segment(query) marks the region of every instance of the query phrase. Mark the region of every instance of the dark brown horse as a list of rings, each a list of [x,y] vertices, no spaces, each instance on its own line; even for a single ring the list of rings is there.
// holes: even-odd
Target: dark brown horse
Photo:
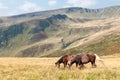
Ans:
[[[84,64],[91,62],[92,66],[92,67],[96,67],[95,60],[97,59],[103,63],[101,64],[104,64],[102,60],[103,59],[99,59],[101,58],[97,56],[99,55],[93,53],[90,53],[86,54],[80,54],[75,56],[77,57],[75,57],[71,60],[69,64],[69,69],[72,65],[72,64],[76,63],[77,64],[80,66],[80,69],[84,68]]]
[[[64,55],[56,62],[55,61],[55,65],[59,68],[60,68],[60,64],[63,63],[64,64],[64,68],[67,66],[68,62],[72,60],[75,56],[75,55],[72,56]],[[77,67],[77,64],[76,65]]]

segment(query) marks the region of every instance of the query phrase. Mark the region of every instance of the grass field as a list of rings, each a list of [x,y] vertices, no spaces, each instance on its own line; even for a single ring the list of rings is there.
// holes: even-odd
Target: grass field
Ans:
[[[67,69],[68,68],[64,69],[62,64],[60,69],[56,68],[54,64],[55,62],[58,58],[0,58],[0,80],[120,80],[120,56],[118,55],[113,55],[111,56],[102,56],[101,58],[103,59],[106,66],[105,68],[101,63],[97,61],[96,64],[97,64],[97,68],[91,68],[91,64],[90,63],[85,65],[86,67],[86,69],[81,70],[75,67],[75,65],[73,65],[71,70]]]

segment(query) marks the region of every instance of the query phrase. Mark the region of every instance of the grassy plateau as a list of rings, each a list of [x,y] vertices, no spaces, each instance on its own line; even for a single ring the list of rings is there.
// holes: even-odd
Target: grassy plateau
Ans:
[[[71,70],[67,68],[65,69],[64,70],[62,63],[60,69],[56,68],[54,64],[59,58],[58,57],[56,58],[0,58],[0,80],[120,80],[120,55],[110,55],[108,56],[102,56],[100,57],[104,60],[105,66],[105,67],[98,61],[96,61],[97,67],[98,68],[92,68],[90,63],[89,63],[85,65],[86,67],[85,69],[81,70],[75,67],[75,65],[72,66]]]

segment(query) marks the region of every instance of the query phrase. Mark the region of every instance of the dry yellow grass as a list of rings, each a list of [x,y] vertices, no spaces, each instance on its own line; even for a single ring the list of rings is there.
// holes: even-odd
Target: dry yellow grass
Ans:
[[[75,66],[76,65],[73,65],[71,70],[62,68],[64,67],[61,64],[61,69],[56,68],[54,64],[55,62],[58,58],[0,58],[0,80],[120,80],[120,57],[119,55],[116,55],[112,56],[102,56],[102,60],[103,59],[106,66],[105,68],[101,63],[97,61],[97,68],[91,68],[91,64],[86,64],[86,69],[82,70],[77,69]]]

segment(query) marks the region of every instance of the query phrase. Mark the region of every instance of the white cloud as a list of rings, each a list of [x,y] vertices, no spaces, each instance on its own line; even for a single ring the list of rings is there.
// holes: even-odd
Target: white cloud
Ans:
[[[10,16],[14,15],[18,15],[20,13],[16,10],[10,10],[7,14]]]
[[[21,8],[20,9],[26,12],[31,12],[43,10],[40,8],[41,7],[36,4],[31,2],[25,1],[23,5],[19,7]]]
[[[67,6],[63,6],[63,8],[68,8],[72,6],[69,5],[65,5]]]
[[[55,0],[49,0],[48,3],[49,6],[55,6],[57,3],[57,1]]]
[[[0,4],[0,9],[6,9],[9,8],[1,3]]]
[[[96,0],[67,0],[67,4],[70,6],[77,7],[87,7],[87,8],[91,7],[96,4]]]

